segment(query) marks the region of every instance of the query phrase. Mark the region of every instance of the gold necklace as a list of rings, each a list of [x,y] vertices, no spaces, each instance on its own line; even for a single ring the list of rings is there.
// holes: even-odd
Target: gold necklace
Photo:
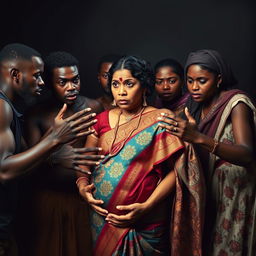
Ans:
[[[115,142],[118,130],[118,128],[120,127],[119,123],[122,112],[121,110],[118,116],[118,120],[116,125],[114,128],[114,138],[110,146],[109,151],[108,157],[105,158],[102,162],[102,163],[106,163],[110,158],[116,155],[121,151],[124,146],[126,142],[131,136],[134,132],[135,131],[137,130],[139,126],[141,121],[142,115],[146,107],[142,107],[140,110],[140,112],[132,116],[139,114],[138,121],[134,128],[132,129],[128,135],[123,141],[120,145],[120,143],[115,146],[117,147],[113,147],[113,146]]]
[[[128,115],[125,115],[121,109],[120,114],[120,116],[123,115],[126,122],[130,121],[131,119],[140,113],[143,108],[143,107],[139,109],[136,113]]]

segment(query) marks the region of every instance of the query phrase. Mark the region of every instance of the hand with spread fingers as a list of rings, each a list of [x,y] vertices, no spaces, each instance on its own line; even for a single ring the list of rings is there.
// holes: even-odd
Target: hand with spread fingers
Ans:
[[[108,223],[118,227],[123,227],[121,228],[129,227],[133,224],[137,222],[147,211],[147,208],[145,203],[133,203],[135,204],[126,205],[122,205],[116,206],[117,209],[123,211],[127,211],[129,212],[123,215],[119,215],[111,213],[108,214],[106,218],[106,220]]]
[[[163,113],[160,115],[163,115],[157,119],[161,121],[162,121],[159,125],[160,127],[165,128],[167,132],[180,138],[188,142],[195,143],[197,142],[199,138],[201,133],[198,130],[197,125],[195,120],[190,114],[187,108],[185,108],[185,113],[188,120],[185,120],[180,117],[172,115],[168,115],[167,113]]]
[[[77,184],[78,186],[79,192],[81,196],[85,199],[92,208],[94,211],[103,216],[107,216],[108,212],[108,211],[100,206],[104,203],[103,200],[98,200],[93,197],[93,192],[95,189],[95,188],[94,184],[90,184],[82,182],[81,182]]]
[[[90,172],[80,167],[80,165],[89,166],[95,166],[99,164],[100,163],[99,161],[103,159],[105,155],[97,155],[98,152],[102,149],[97,147],[87,148],[75,148],[72,146],[68,144],[63,144],[57,151],[53,152],[51,156],[48,158],[48,162],[52,165],[57,164],[63,167],[63,168],[70,169],[84,173],[90,174]]]
[[[95,124],[98,120],[91,120],[97,115],[94,113],[90,113],[91,109],[89,108],[80,111],[74,114],[67,118],[63,119],[64,114],[67,109],[67,105],[65,103],[62,108],[59,112],[55,118],[55,120],[51,133],[52,137],[57,140],[58,143],[63,143],[63,144],[71,141],[83,136],[86,136],[93,133],[95,131],[88,129],[88,128]]]

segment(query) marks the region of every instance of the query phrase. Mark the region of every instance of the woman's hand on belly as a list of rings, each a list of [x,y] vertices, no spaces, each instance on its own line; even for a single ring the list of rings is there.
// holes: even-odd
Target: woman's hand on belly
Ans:
[[[121,228],[129,227],[133,224],[135,223],[147,212],[148,208],[146,203],[133,203],[135,204],[126,205],[122,205],[116,206],[117,209],[123,211],[127,211],[128,213],[123,215],[119,215],[111,213],[107,214],[106,220],[108,223],[118,227],[123,227]]]
[[[108,212],[108,211],[100,206],[101,205],[104,203],[102,200],[98,200],[94,198],[92,193],[95,188],[94,184],[84,185],[83,184],[79,186],[79,192],[81,196],[85,199],[92,208],[94,211],[103,216],[107,216]]]

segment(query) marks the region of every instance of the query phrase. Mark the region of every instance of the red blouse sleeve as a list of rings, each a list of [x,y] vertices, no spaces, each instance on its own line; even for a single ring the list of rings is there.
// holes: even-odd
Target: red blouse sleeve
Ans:
[[[95,117],[97,119],[97,123],[93,125],[93,129],[96,131],[97,137],[99,137],[103,134],[111,129],[110,125],[109,124],[109,110],[107,110],[99,114]]]

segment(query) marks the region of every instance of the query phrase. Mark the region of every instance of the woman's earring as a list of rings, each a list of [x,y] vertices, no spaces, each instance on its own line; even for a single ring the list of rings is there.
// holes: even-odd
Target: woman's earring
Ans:
[[[146,107],[147,106],[146,95],[144,92],[143,97],[143,106]]]
[[[114,99],[111,105],[115,107],[117,106],[115,99]]]
[[[218,84],[217,82],[217,88],[221,87],[220,86],[219,82]]]

